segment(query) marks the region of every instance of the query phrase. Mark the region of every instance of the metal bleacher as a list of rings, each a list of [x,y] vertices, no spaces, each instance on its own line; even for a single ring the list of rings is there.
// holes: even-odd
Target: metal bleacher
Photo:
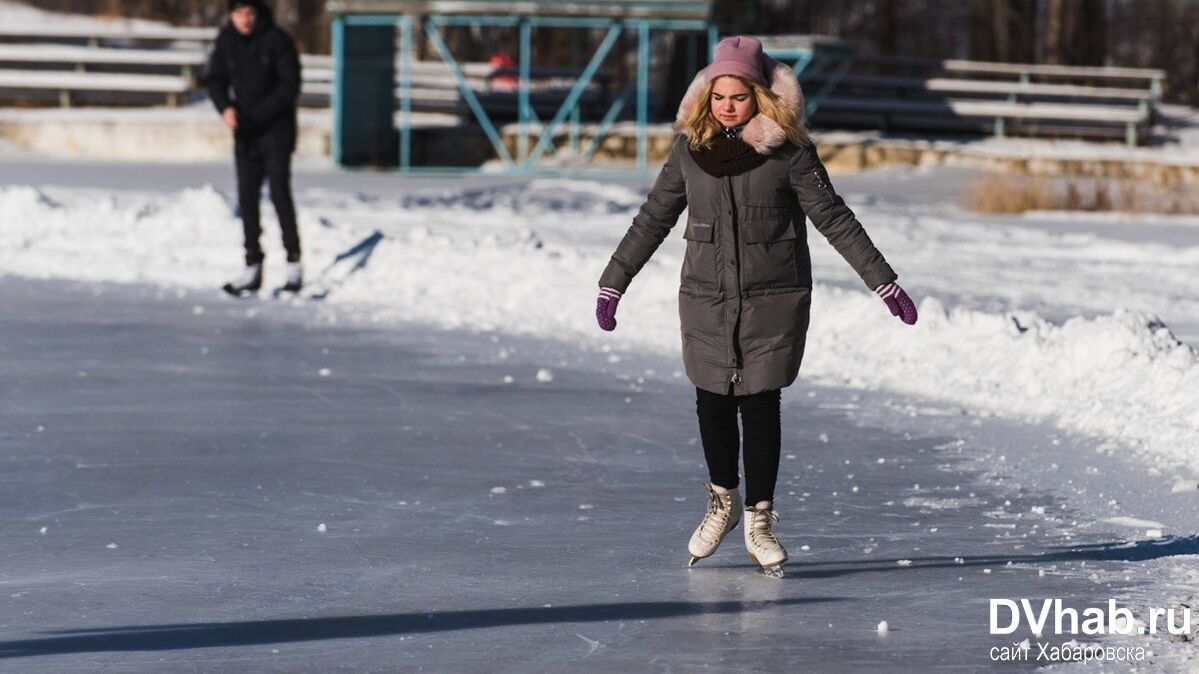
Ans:
[[[1000,137],[1014,134],[1099,139],[1121,139],[1130,146],[1146,140],[1166,73],[1160,70],[1106,67],[1086,67],[890,57],[859,53],[852,44],[838,40],[805,36],[763,36],[766,50],[793,65],[807,92],[819,92],[809,98],[808,116],[813,124],[837,128],[856,127],[895,131],[991,133]]]
[[[65,28],[50,26],[0,26],[0,97],[9,100],[20,98],[52,98],[65,107],[80,102],[123,102],[140,103],[161,102],[176,105],[193,90],[196,75],[204,60],[204,45],[215,37],[215,30],[171,27],[130,29],[121,27]]]
[[[345,143],[366,126],[354,116],[366,108],[348,98],[369,89],[378,113],[375,136],[353,142],[392,146],[400,170],[412,170],[413,113],[447,113],[482,133],[506,170],[529,173],[558,151],[558,139],[566,129],[571,152],[585,164],[619,120],[635,128],[637,169],[646,168],[651,97],[650,68],[658,54],[654,38],[672,30],[691,34],[713,46],[718,34],[709,20],[711,0],[330,0],[334,49],[331,55],[303,55],[302,105],[333,108],[333,151],[340,162]],[[818,36],[762,36],[767,51],[792,66],[804,85],[809,122],[816,126],[936,134],[952,132],[1116,139],[1133,146],[1147,139],[1165,76],[1162,70],[980,62],[889,57],[864,53],[848,41]],[[200,78],[215,28],[0,26],[0,101],[80,105],[179,104],[204,98]],[[461,27],[505,31],[517,44],[514,62],[498,65],[461,59],[450,50],[445,34]],[[532,63],[532,31],[543,28],[589,32],[582,60],[576,63]],[[358,35],[376,30],[373,46],[381,56],[362,55]],[[378,72],[366,80],[358,79],[363,65]]]
[[[199,87],[208,48],[216,35],[216,29],[159,27],[151,30],[119,28],[63,29],[44,27],[0,27],[0,100],[24,99],[54,101],[64,107],[82,104],[166,104],[172,106],[203,95]],[[469,109],[447,65],[442,61],[409,61],[413,110],[468,115]],[[515,78],[515,71],[481,63],[464,63],[460,66],[471,89],[484,100],[488,109],[514,118],[517,108],[515,92],[505,84]],[[327,108],[334,90],[333,58],[326,55],[302,54],[302,105]],[[532,105],[543,111],[564,98],[577,71],[563,68],[533,68]],[[600,104],[599,92],[610,77],[602,71],[583,97],[585,106]],[[396,96],[398,101],[403,73],[397,59]]]

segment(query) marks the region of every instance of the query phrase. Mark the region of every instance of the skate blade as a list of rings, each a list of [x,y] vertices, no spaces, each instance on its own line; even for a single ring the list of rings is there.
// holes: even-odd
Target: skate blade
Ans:
[[[231,285],[227,284],[221,288],[226,294],[234,298],[241,299],[256,297],[258,293],[258,290],[240,289],[236,289]]]
[[[763,576],[779,579],[784,577],[783,567],[780,564],[775,566],[767,567],[761,567],[760,572]]]
[[[761,565],[755,555],[751,554],[749,556],[754,564],[758,565],[760,573],[765,576],[775,578],[784,578],[783,563],[776,564],[767,566]]]
[[[691,556],[688,565],[689,568],[694,566],[696,563],[700,558],[693,556]]]

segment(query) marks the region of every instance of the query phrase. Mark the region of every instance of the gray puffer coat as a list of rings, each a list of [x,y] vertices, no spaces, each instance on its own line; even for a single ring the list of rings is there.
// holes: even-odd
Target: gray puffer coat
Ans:
[[[688,214],[685,230],[686,252],[681,272],[679,301],[684,367],[695,386],[713,393],[747,395],[788,386],[796,380],[804,349],[812,288],[811,265],[806,240],[805,214],[853,268],[871,290],[898,278],[847,205],[835,192],[812,144],[793,145],[771,119],[757,114],[742,132],[742,139],[768,158],[764,164],[738,175],[715,177],[702,171],[688,152],[685,136],[680,135],[647,198],[599,280],[599,285],[624,292],[676,223],[685,208]],[[799,86],[789,68],[781,65],[773,69],[771,87],[784,101],[803,109]],[[679,117],[686,115],[688,105],[700,104],[692,94],[703,85],[700,73],[680,106]]]

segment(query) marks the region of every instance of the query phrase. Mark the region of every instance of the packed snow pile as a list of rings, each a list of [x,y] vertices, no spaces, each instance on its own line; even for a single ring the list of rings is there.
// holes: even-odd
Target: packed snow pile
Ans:
[[[920,302],[920,323],[906,331],[879,321],[874,300],[864,294],[834,290],[815,296],[806,372],[857,386],[879,387],[954,401],[966,407],[1017,416],[1054,419],[1071,430],[1105,436],[1123,444],[1142,447],[1154,455],[1199,469],[1199,359],[1193,348],[1181,343],[1157,317],[1121,309],[1109,315],[1091,318],[1075,317],[1058,326],[1028,312],[987,313],[959,307],[947,310],[938,299],[929,297]]]
[[[818,234],[808,233],[818,284],[802,376],[849,386],[886,389],[950,401],[969,411],[1054,421],[1064,428],[1098,436],[1112,449],[1129,446],[1161,466],[1199,470],[1199,357],[1150,311],[1165,289],[1182,295],[1184,268],[1195,269],[1198,249],[1029,230],[1010,232],[968,223],[954,227],[943,217],[889,211],[880,207],[857,211],[920,304],[919,324],[905,327],[866,289]],[[633,283],[621,303],[615,333],[602,333],[594,324],[596,280],[644,196],[640,190],[586,181],[540,180],[526,184],[442,189],[389,198],[316,189],[297,195],[309,282],[325,285],[329,301],[379,321],[414,321],[447,327],[506,331],[574,341],[615,350],[646,350],[678,358],[677,288],[684,242],[673,234]],[[209,186],[171,194],[142,194],[18,187],[0,188],[0,270],[28,277],[148,283],[202,289],[217,299],[219,284],[240,268],[240,226],[231,197]],[[268,287],[282,282],[282,257],[269,203],[263,203]],[[1114,308],[1049,321],[1027,306]],[[963,293],[968,279],[1003,280],[997,295]],[[1187,322],[1199,316],[1192,301],[1178,309]],[[1160,271],[1142,273],[1152,259]]]

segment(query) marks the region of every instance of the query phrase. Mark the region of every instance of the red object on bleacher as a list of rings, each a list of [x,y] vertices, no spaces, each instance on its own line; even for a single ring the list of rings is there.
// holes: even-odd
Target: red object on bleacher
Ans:
[[[495,54],[490,57],[488,62],[494,71],[499,70],[514,69],[517,64],[511,57],[506,54]],[[512,74],[495,75],[491,79],[491,83],[494,88],[497,84],[501,88],[509,89],[517,86],[518,78]]]

